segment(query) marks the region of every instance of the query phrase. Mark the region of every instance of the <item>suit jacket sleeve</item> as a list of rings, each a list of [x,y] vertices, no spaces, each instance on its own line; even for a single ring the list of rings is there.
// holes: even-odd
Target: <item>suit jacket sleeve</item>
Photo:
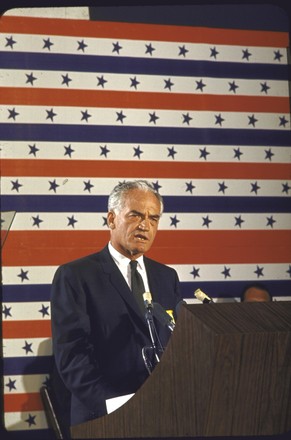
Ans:
[[[64,265],[59,268],[56,273],[53,282],[51,295],[52,311],[52,330],[54,354],[57,367],[65,384],[72,394],[76,396],[88,410],[92,411],[92,416],[104,415],[105,409],[105,399],[115,394],[113,389],[107,384],[100,370],[98,357],[101,353],[97,353],[91,340],[91,331],[89,317],[87,312],[86,297],[82,283],[79,277],[75,275],[73,267],[69,265]]]

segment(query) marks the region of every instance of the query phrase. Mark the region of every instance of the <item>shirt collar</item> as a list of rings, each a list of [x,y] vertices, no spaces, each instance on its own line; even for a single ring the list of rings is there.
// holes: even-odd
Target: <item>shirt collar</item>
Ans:
[[[109,242],[108,247],[110,253],[114,260],[117,264],[119,266],[128,266],[128,265],[131,260],[127,257],[126,257],[119,252],[112,246],[111,242]],[[143,270],[145,270],[143,255],[136,259],[136,260],[138,263],[138,267]]]

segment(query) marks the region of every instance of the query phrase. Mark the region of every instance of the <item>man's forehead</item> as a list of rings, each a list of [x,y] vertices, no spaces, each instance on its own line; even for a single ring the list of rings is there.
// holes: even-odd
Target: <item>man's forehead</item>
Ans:
[[[128,210],[134,210],[140,212],[146,210],[160,211],[161,206],[159,201],[155,195],[149,191],[146,192],[141,190],[132,190],[127,193],[123,201],[123,206]]]

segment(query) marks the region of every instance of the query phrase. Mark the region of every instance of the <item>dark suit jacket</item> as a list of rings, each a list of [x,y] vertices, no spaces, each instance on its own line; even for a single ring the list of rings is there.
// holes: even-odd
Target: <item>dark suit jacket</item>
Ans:
[[[58,268],[53,281],[51,299],[53,349],[56,366],[63,382],[71,394],[71,426],[106,414],[105,399],[116,396],[136,392],[148,376],[142,357],[142,348],[151,344],[145,319],[120,271],[111,256],[106,245],[102,251],[64,265]],[[175,312],[176,305],[180,300],[179,280],[175,270],[145,257],[144,258],[150,290],[154,301],[160,303],[166,310],[171,309]],[[169,330],[156,323],[159,335],[164,347],[170,336]]]

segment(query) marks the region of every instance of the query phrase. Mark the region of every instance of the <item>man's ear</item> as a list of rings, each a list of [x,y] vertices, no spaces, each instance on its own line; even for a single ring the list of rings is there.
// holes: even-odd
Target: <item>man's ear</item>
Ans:
[[[109,213],[108,211],[107,218],[107,224],[110,229],[114,229],[115,227],[114,221],[115,217],[115,216],[114,212],[110,211]]]

